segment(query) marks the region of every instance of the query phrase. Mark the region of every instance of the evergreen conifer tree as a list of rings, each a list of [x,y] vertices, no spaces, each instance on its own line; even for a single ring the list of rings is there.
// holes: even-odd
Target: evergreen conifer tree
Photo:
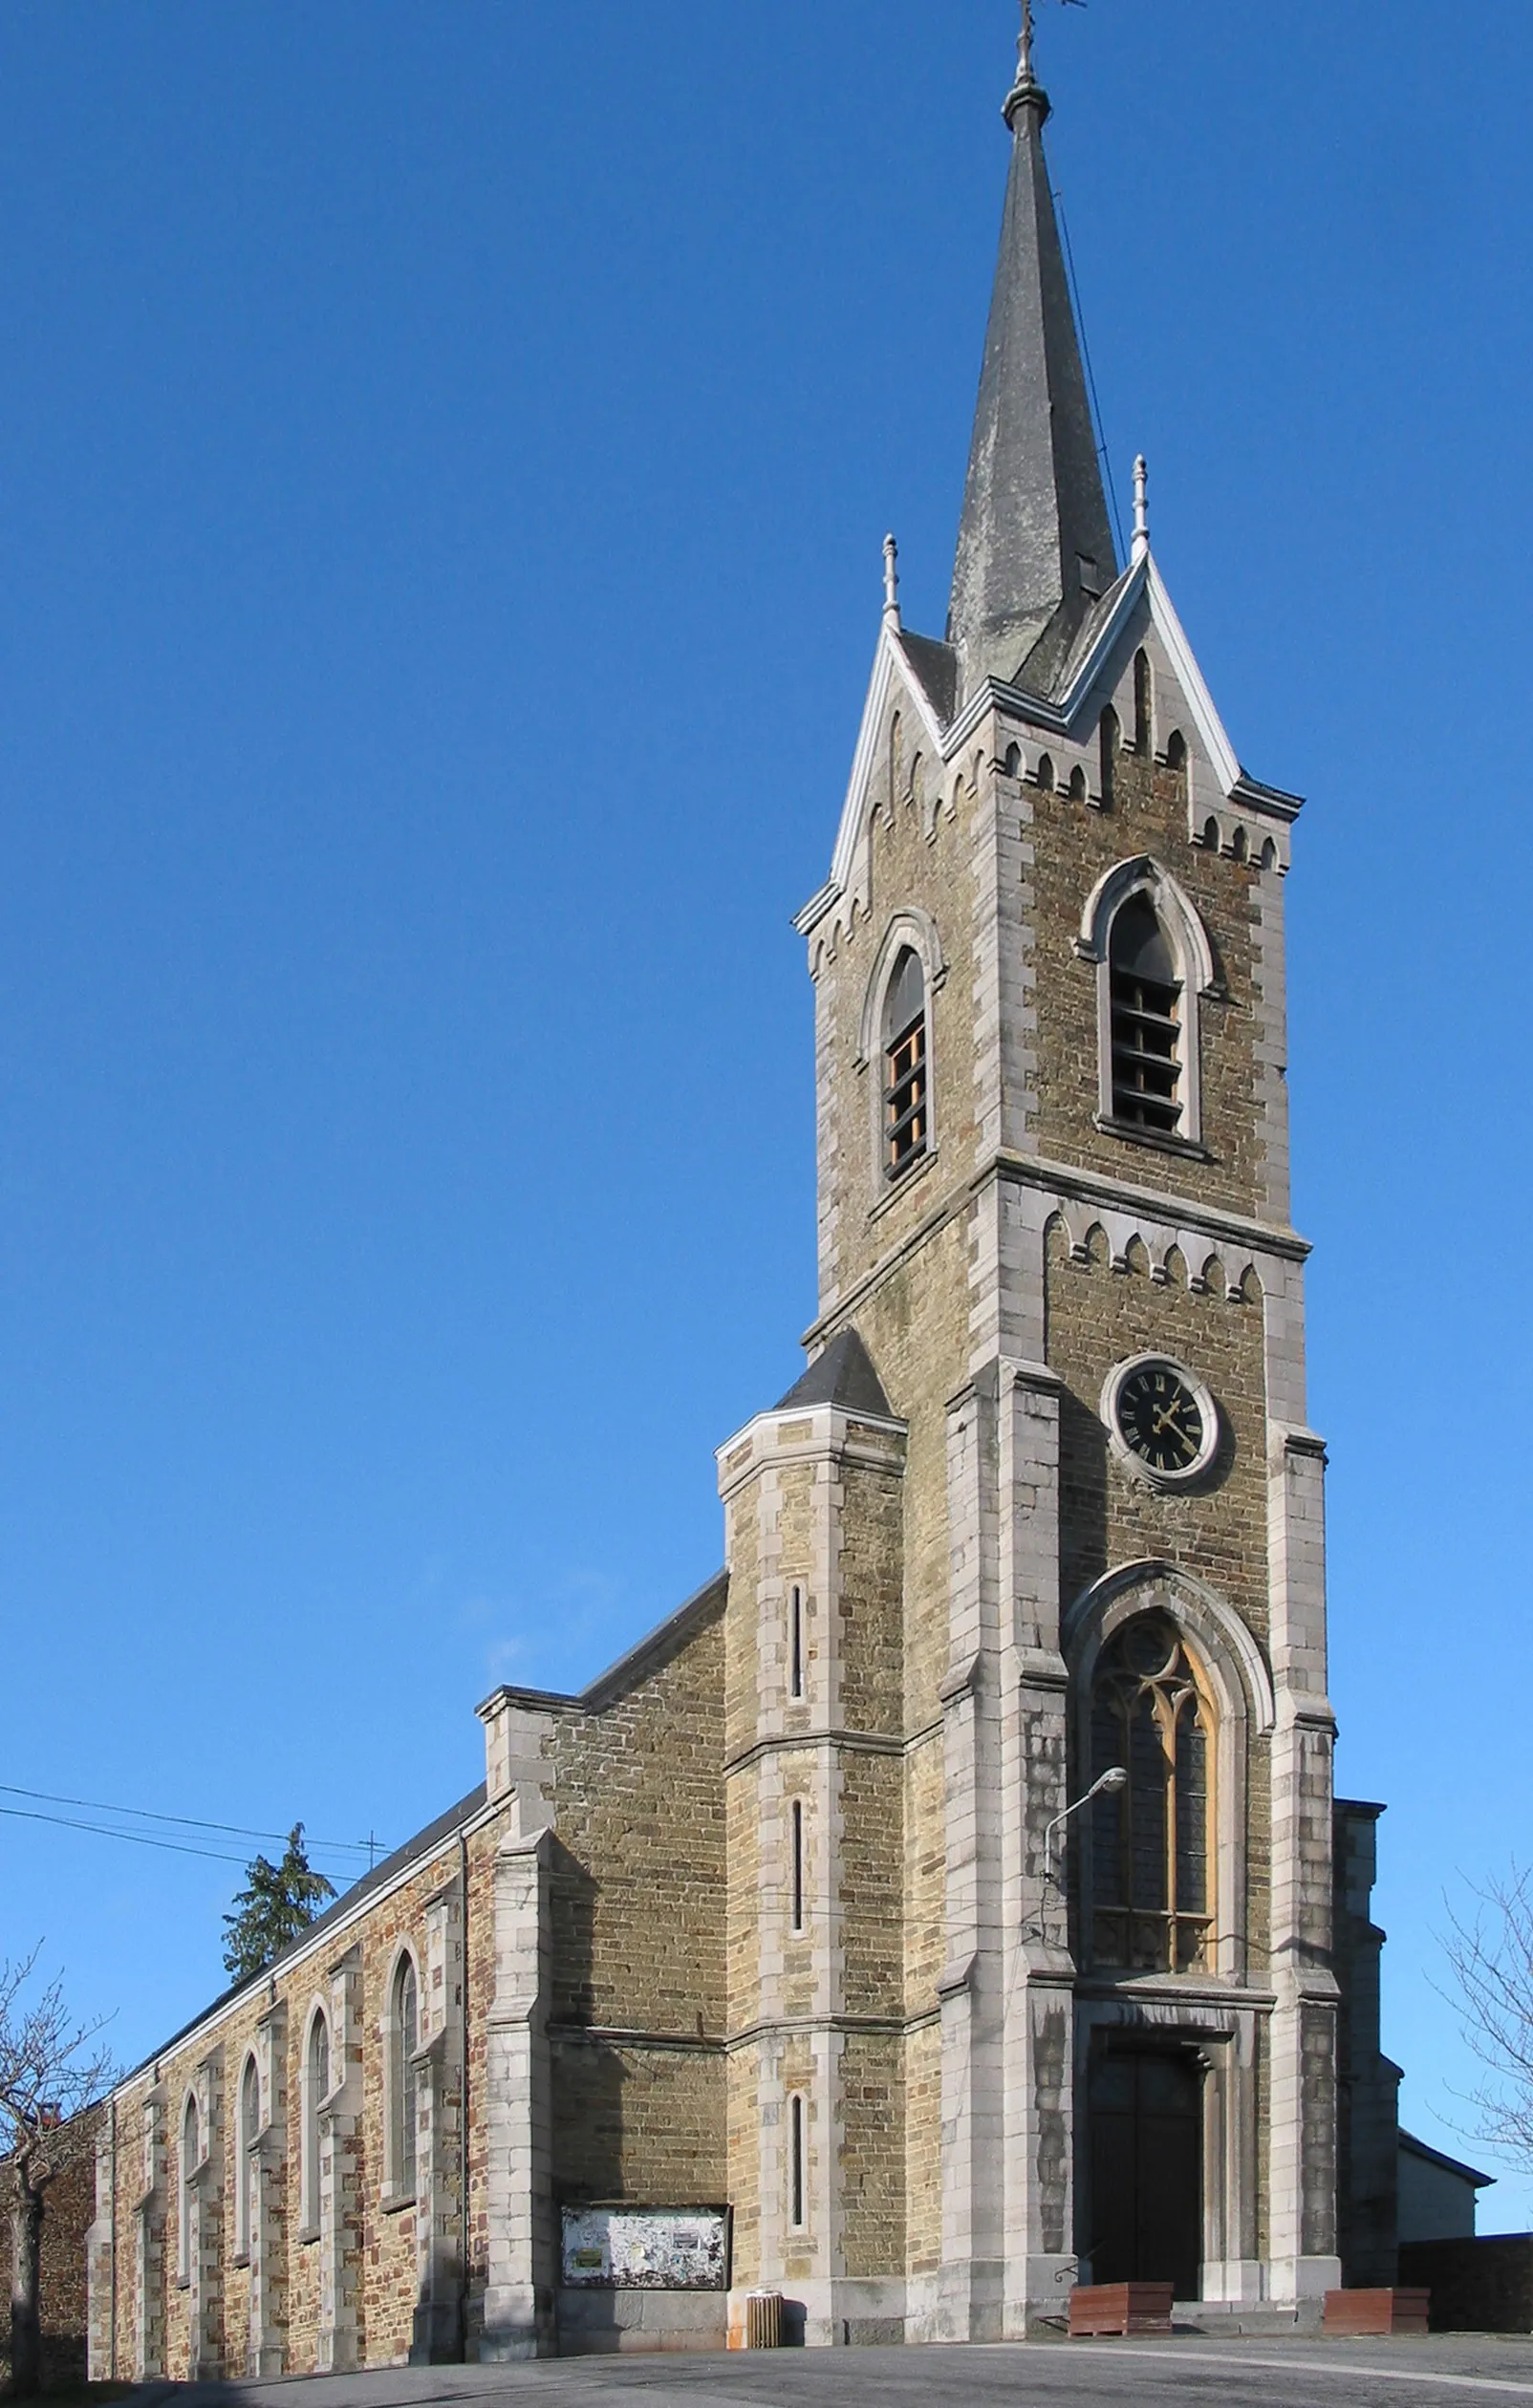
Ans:
[[[285,1856],[277,1865],[259,1854],[248,1867],[248,1886],[236,1896],[233,1912],[224,1918],[227,1936],[225,1967],[239,1981],[260,1972],[316,1919],[325,1902],[337,1894],[329,1880],[310,1867],[303,1842],[303,1825],[299,1821],[290,1833]]]

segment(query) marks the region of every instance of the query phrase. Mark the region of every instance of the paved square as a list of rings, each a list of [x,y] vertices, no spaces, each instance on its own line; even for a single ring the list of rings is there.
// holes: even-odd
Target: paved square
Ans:
[[[736,2355],[594,2356],[497,2368],[403,2369],[259,2384],[144,2387],[138,2399],[187,2408],[1153,2408],[1187,2400],[1214,2408],[1471,2408],[1474,2401],[1533,2401],[1533,2337],[1435,2336],[1427,2341],[1202,2341],[1184,2336],[1158,2342],[765,2353]]]

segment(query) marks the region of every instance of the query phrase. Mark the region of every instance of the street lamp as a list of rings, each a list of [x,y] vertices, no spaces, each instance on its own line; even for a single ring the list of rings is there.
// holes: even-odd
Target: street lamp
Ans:
[[[1055,1835],[1063,1833],[1069,1820],[1099,1795],[1119,1794],[1128,1786],[1129,1774],[1123,1767],[1112,1767],[1103,1773],[1084,1795],[1049,1822],[1046,1829],[1045,1866],[1045,1882],[1057,1880],[1055,1858]]]

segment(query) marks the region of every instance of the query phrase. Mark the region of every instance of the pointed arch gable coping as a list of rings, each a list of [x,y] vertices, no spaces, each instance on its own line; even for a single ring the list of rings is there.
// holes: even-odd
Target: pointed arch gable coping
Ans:
[[[886,625],[881,630],[851,775],[832,856],[831,873],[824,887],[802,908],[793,924],[799,933],[809,938],[829,911],[844,896],[858,890],[858,859],[868,829],[870,790],[877,762],[886,709],[896,678],[906,698],[900,707],[914,712],[926,741],[920,746],[940,762],[945,758],[943,733],[919,679],[911,667],[896,633]]]
[[[1239,761],[1155,560],[1148,554],[1126,572],[1094,640],[1080,660],[1060,706],[1065,720],[1072,725],[1089,703],[1137,609],[1143,603],[1149,623],[1163,643],[1170,666],[1187,700],[1191,717],[1223,794],[1230,796],[1242,778]]]

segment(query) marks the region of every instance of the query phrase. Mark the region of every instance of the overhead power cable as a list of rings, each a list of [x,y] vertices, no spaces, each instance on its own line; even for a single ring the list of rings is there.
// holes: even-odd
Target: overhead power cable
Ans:
[[[205,1831],[248,1839],[264,1839],[285,1845],[291,1834],[230,1825],[206,1818],[189,1817],[56,1794],[35,1792],[24,1787],[0,1783],[0,1795],[20,1797],[41,1804],[66,1806],[88,1812],[122,1816],[192,1831]],[[341,1842],[317,1838],[309,1839],[308,1845],[331,1852],[343,1852],[377,1857],[382,1844],[375,1841]]]
[[[10,1818],[25,1819],[127,1840],[143,1845],[244,1866],[247,1860],[227,1852],[196,1846],[190,1843],[79,1820],[32,1809],[0,1806],[0,1815]]]

